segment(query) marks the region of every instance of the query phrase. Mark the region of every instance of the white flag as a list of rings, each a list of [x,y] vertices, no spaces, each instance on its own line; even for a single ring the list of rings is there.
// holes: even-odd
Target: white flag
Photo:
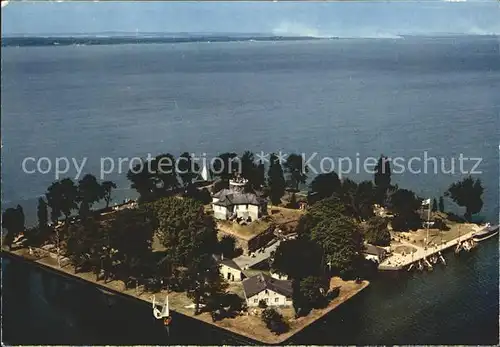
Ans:
[[[429,199],[427,199],[422,201],[422,206],[430,205],[431,201],[430,197]]]

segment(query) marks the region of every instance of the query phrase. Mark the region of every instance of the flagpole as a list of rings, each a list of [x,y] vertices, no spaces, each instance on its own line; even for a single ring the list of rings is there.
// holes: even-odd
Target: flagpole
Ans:
[[[428,207],[428,211],[427,228],[427,243],[429,243],[429,230],[430,214],[432,203],[432,199],[429,203]]]

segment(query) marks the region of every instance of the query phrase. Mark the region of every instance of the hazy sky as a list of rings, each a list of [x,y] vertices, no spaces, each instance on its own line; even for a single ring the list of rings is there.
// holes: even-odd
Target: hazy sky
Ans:
[[[435,0],[424,2],[380,2],[310,3],[236,2],[192,3],[156,2],[145,3],[129,2],[80,2],[76,3],[50,2],[11,2],[2,9],[2,35],[23,34],[45,34],[92,33],[108,31],[139,32],[241,32],[323,36],[354,36],[381,37],[402,34],[456,33],[471,34],[500,34],[500,3],[496,0],[457,2]]]

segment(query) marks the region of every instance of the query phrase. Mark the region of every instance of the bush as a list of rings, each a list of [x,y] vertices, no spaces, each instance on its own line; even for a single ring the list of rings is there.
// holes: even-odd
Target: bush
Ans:
[[[267,304],[265,300],[261,299],[258,304],[258,307],[264,309],[268,308],[267,307]]]
[[[273,308],[268,308],[263,311],[261,316],[263,321],[266,325],[269,330],[279,335],[279,334],[287,332],[289,329],[289,325],[284,319],[282,315]]]

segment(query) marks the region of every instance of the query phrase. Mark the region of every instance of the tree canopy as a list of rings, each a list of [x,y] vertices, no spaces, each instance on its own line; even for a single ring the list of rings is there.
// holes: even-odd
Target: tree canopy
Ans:
[[[317,202],[311,206],[299,222],[298,229],[299,235],[308,238],[322,248],[322,255],[324,262],[328,264],[331,270],[343,276],[350,276],[356,272],[362,259],[363,241],[363,235],[357,222],[346,214],[346,210],[338,198],[333,197]]]
[[[286,275],[291,279],[297,279],[299,280],[308,276],[317,276],[321,274],[323,269],[322,260],[322,251],[320,246],[314,242],[302,237],[299,238],[281,242],[275,251],[272,260],[271,267],[274,272],[282,275]]]
[[[368,219],[374,215],[373,208],[376,197],[375,195],[376,191],[371,181],[364,181],[359,184],[349,179],[344,179],[342,183],[339,195],[346,208],[346,213],[361,222]]]
[[[48,217],[47,204],[44,199],[41,196],[38,200],[37,212],[38,222],[38,227],[40,231],[42,231],[46,229],[48,225]]]
[[[78,208],[77,204],[79,195],[78,188],[70,178],[64,178],[63,180],[57,181],[53,183],[49,186],[45,195],[48,204],[51,210],[52,221],[56,223],[62,212],[66,219],[71,215],[72,211]]]
[[[11,245],[15,237],[20,233],[24,232],[25,218],[23,208],[19,205],[17,205],[16,208],[9,208],[4,211],[2,215],[2,228],[7,229],[7,234],[4,240],[4,243],[9,246]]]
[[[247,179],[251,189],[257,190],[260,189],[265,182],[265,178],[263,176],[264,172],[262,170],[263,166],[256,164],[255,161],[254,154],[249,151],[245,151],[241,158],[241,176],[246,179]]]
[[[180,155],[178,164],[179,176],[184,186],[190,185],[193,181],[195,179],[199,176],[200,170],[200,166],[194,161],[192,156],[187,152],[185,152]]]
[[[112,200],[112,190],[117,188],[116,184],[114,182],[110,181],[105,181],[101,184],[103,191],[103,199],[105,200],[106,204],[106,208],[108,208],[111,200]]]
[[[281,199],[285,193],[285,189],[286,185],[282,167],[279,159],[277,155],[273,153],[270,157],[270,164],[268,172],[268,183],[270,194],[269,193],[272,204],[277,205],[281,203]]]
[[[379,246],[388,246],[391,240],[391,236],[387,226],[388,226],[388,220],[382,217],[378,216],[374,216],[367,221],[365,232],[365,239],[368,243]]]
[[[298,190],[300,184],[306,182],[308,170],[307,166],[303,167],[303,157],[297,154],[293,153],[287,157],[284,166],[286,171],[289,176],[292,187],[296,190]]]
[[[284,319],[282,315],[273,308],[267,308],[262,311],[261,317],[263,321],[266,325],[269,330],[277,334],[281,334],[287,332],[289,329],[289,325]]]
[[[153,178],[155,182],[155,189],[160,195],[172,190],[179,186],[179,182],[177,174],[176,165],[176,159],[171,153],[167,153],[156,156],[152,161],[151,166]]]
[[[386,201],[387,190],[388,190],[391,184],[391,170],[390,161],[386,156],[381,155],[376,166],[374,176],[374,181],[376,188],[376,200],[380,205],[384,205]]]
[[[131,188],[135,189],[140,195],[139,200],[142,201],[151,201],[154,197],[154,193],[156,188],[156,184],[154,176],[148,169],[148,162],[143,160],[139,163],[135,165],[127,172],[127,178],[131,183]]]
[[[104,198],[105,193],[103,187],[98,182],[95,176],[90,174],[86,174],[79,182],[77,187],[78,191],[78,202],[80,202],[80,206],[79,210],[80,212],[80,216],[88,215],[90,211],[92,204],[97,202]]]
[[[217,244],[216,227],[212,217],[205,214],[203,210],[203,205],[199,202],[188,198],[166,197],[149,204],[146,208],[152,211],[157,219],[158,223],[158,235],[163,245],[167,248],[170,259],[176,264],[187,266],[195,256],[204,253],[208,253],[212,254],[216,252]]]
[[[362,252],[364,248],[363,243],[363,235],[358,225],[351,219],[345,216],[339,216],[332,218],[324,219],[311,230],[311,239],[323,247],[324,253],[325,261],[334,272],[338,273],[342,276],[348,276],[354,274],[357,270],[362,258]]]
[[[472,215],[480,212],[483,206],[482,196],[484,189],[479,178],[478,177],[475,181],[470,175],[462,180],[452,184],[450,186],[446,192],[445,195],[450,197],[456,204],[466,209],[464,216],[466,220],[471,221]]]
[[[318,201],[319,200],[330,197],[335,193],[339,193],[341,189],[341,182],[338,176],[335,172],[325,173],[317,175],[312,181],[310,185],[310,188],[312,192],[316,193]]]
[[[235,257],[237,253],[236,248],[236,242],[235,238],[229,235],[224,235],[219,242],[218,246],[219,252],[222,255],[226,258],[231,258]]]
[[[421,225],[421,220],[417,211],[421,208],[421,200],[412,191],[404,189],[399,189],[392,194],[391,193],[390,202],[390,207],[395,215],[391,223],[394,230],[405,231],[418,229]]]
[[[152,240],[154,231],[158,225],[155,217],[149,210],[142,208],[137,209],[126,209],[117,213],[116,218],[112,221],[109,234],[109,246],[117,251],[116,258],[120,263],[120,272],[123,279],[131,275],[139,278],[145,270],[142,264],[146,263],[151,253]]]
[[[236,153],[232,152],[226,152],[219,155],[214,159],[213,163],[213,167],[214,175],[219,177],[223,180],[228,180],[234,177],[237,172],[240,172],[240,168],[241,162]]]
[[[312,308],[319,308],[323,307],[327,304],[326,295],[329,289],[329,281],[325,277],[313,276],[308,276],[300,281],[299,285],[300,289],[301,303],[302,303],[301,308],[307,311]]]

